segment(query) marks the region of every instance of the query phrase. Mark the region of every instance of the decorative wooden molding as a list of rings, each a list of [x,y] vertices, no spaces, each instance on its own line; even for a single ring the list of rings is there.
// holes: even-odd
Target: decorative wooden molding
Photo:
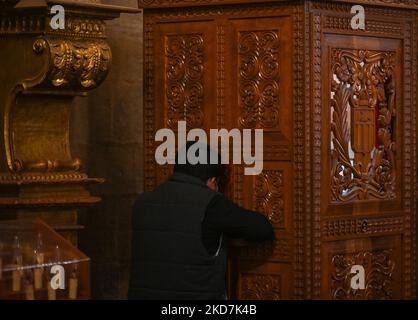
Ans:
[[[351,238],[361,236],[368,236],[372,235],[375,236],[384,234],[401,233],[404,231],[404,218],[402,217],[374,218],[367,217],[363,218],[332,219],[323,221],[322,226],[322,231],[323,237],[327,240],[338,240],[346,238]]]
[[[366,25],[365,30],[361,33],[367,34],[371,34],[390,35],[402,37],[404,32],[402,23],[397,22],[374,20],[370,18],[366,20]],[[325,15],[323,26],[324,30],[330,30],[334,32],[352,32],[351,23],[352,16],[343,17],[339,16],[335,16]]]
[[[30,184],[38,185],[47,184],[52,182],[56,184],[63,183],[63,184],[68,183],[101,183],[105,181],[103,179],[93,178],[89,178],[86,174],[82,173],[74,172],[67,173],[36,173],[14,174],[4,174],[0,175],[0,180],[2,185],[16,185],[16,181],[18,181],[20,185],[32,185]]]
[[[312,246],[313,254],[312,265],[313,263],[312,298],[317,299],[320,297],[321,263],[321,239],[321,191],[321,162],[322,116],[322,103],[321,99],[322,93],[321,66],[321,38],[322,34],[321,23],[321,15],[317,14],[311,14],[312,36],[312,74],[311,76],[313,80],[312,84],[313,104],[312,120],[313,124],[312,130],[313,134],[313,168],[312,176],[313,182],[312,186],[313,190],[313,201],[312,236],[313,242]]]
[[[64,36],[75,36],[83,38],[106,38],[106,25],[104,21],[98,18],[94,17],[89,17],[85,18],[76,16],[68,16],[65,21],[65,29],[54,30],[49,27],[48,33],[54,34],[58,34]]]
[[[402,9],[411,9],[418,10],[418,4],[417,0],[356,0],[354,4],[367,5],[366,10],[371,9],[373,10],[373,13],[382,13],[390,15],[396,15],[400,13],[404,13],[407,11]],[[349,10],[353,6],[354,2],[350,0],[331,0],[326,2],[319,0],[305,0],[311,7],[313,9],[327,10],[334,11],[334,13],[340,13],[342,12],[347,13],[347,9]],[[374,6],[373,8],[370,6]]]
[[[242,260],[265,260],[277,262],[292,262],[292,256],[293,258],[292,249],[293,242],[288,239],[278,239],[273,242],[265,244],[254,244],[242,247],[236,250],[232,253],[235,258]]]
[[[198,6],[220,5],[237,4],[241,5],[242,4],[257,4],[277,2],[285,2],[288,0],[138,0],[138,4],[140,8],[148,9],[167,8],[183,7]]]
[[[290,161],[292,156],[292,148],[290,145],[286,144],[267,144],[269,145],[264,145],[264,161]]]
[[[310,204],[310,187],[311,183],[310,174],[310,113],[310,100],[309,88],[310,84],[309,51],[309,15],[305,14],[305,7],[300,5],[293,9],[293,22],[294,26],[293,43],[293,64],[294,82],[294,121],[293,148],[294,170],[293,223],[295,232],[294,271],[295,282],[294,289],[294,294],[296,299],[309,299],[311,282],[311,240],[306,241],[311,231],[310,224],[311,216],[306,214]],[[284,155],[287,154],[282,151],[280,153]]]
[[[417,259],[416,261],[417,253],[417,231],[415,227],[417,224],[417,198],[414,197],[415,191],[414,185],[417,180],[417,171],[416,169],[418,160],[413,155],[417,155],[417,134],[416,130],[412,129],[411,142],[411,152],[412,164],[410,168],[411,172],[411,184],[409,192],[410,197],[409,200],[411,204],[410,211],[409,212],[411,216],[410,227],[411,232],[405,240],[406,245],[408,245],[407,241],[411,241],[411,268],[410,266],[411,271],[410,275],[411,279],[410,283],[417,283]],[[409,43],[411,48],[411,70],[417,70],[418,66],[417,59],[413,59],[412,57],[417,56],[418,52],[418,19],[416,16],[415,21],[410,23],[411,27],[411,39]],[[411,125],[417,123],[417,113],[414,101],[418,101],[417,90],[418,77],[416,72],[411,72],[411,113]],[[417,297],[417,290],[416,286],[412,286],[410,292],[413,297]],[[408,45],[407,41],[404,45]]]
[[[406,24],[404,47],[404,68],[403,72],[404,76],[403,83],[404,88],[403,97],[403,126],[402,124],[404,141],[403,146],[403,154],[404,164],[402,181],[403,185],[403,201],[405,217],[405,228],[403,248],[404,294],[407,297],[416,296],[416,288],[414,280],[416,276],[416,260],[415,251],[416,241],[415,237],[416,221],[416,204],[413,187],[416,181],[416,168],[417,164],[416,155],[416,135],[415,131],[416,123],[416,103],[417,99],[416,92],[416,72],[411,70],[416,70],[417,66],[416,58],[417,54],[416,34],[417,25],[416,21]]]
[[[55,196],[51,197],[31,198],[26,198],[20,197],[19,199],[15,198],[11,198],[3,197],[0,198],[0,206],[5,209],[21,209],[30,210],[41,209],[45,210],[48,208],[53,207],[59,210],[60,207],[65,208],[78,207],[90,205],[95,204],[101,201],[101,198],[97,197],[87,196],[70,196]]]
[[[272,3],[279,3],[288,2],[288,0],[138,0],[139,7],[148,9],[155,8],[165,8],[176,7],[197,6],[220,5],[235,4],[249,4]],[[357,0],[356,3],[360,4],[391,7],[406,9],[418,9],[418,0]],[[337,3],[345,3],[352,4],[354,1],[346,0],[330,0]]]
[[[152,17],[144,16],[144,134],[145,156],[145,171],[144,175],[145,183],[145,191],[152,191],[156,184],[155,177],[155,169],[156,169],[154,153],[154,136],[155,132],[154,91],[154,22]]]
[[[46,30],[46,18],[43,16],[37,15],[39,16],[32,16],[8,15],[0,13],[0,35],[13,34],[39,34]]]
[[[358,0],[354,3],[359,4],[378,6],[381,6],[398,8],[407,9],[418,9],[418,1],[416,0]],[[334,0],[332,1],[338,2],[347,3],[351,5],[353,4],[353,1],[349,0]]]
[[[243,178],[244,168],[241,166],[234,166],[233,169],[233,187],[234,185],[233,192],[233,199],[238,205],[242,206],[243,204],[243,197],[242,190]]]
[[[23,34],[27,34],[40,35],[44,33],[66,37],[89,38],[106,38],[106,26],[103,20],[97,17],[82,17],[68,13],[65,22],[65,28],[55,30],[51,28],[48,22],[49,18],[48,16],[38,15],[30,15],[14,14],[0,15],[0,34],[4,35]]]
[[[225,26],[221,25],[217,27],[217,83],[217,124],[218,128],[225,128],[225,75],[226,77],[225,70]]]
[[[117,18],[121,13],[138,13],[142,11],[134,7],[128,7],[124,6],[112,5],[103,4],[101,0],[20,0],[15,4],[14,9],[21,11],[32,10],[41,10],[47,8],[49,8],[54,5],[61,5],[66,8],[66,12],[78,12],[83,14],[81,15],[92,15],[106,17],[109,19]],[[4,0],[11,2],[17,2],[12,0]]]

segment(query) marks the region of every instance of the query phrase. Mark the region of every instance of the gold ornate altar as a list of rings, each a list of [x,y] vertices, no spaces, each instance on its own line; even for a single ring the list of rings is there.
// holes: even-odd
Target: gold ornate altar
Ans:
[[[185,0],[139,0],[144,12],[144,66],[145,190],[151,190],[170,175],[169,167],[160,167],[154,162],[155,131],[167,127],[176,127],[179,120],[187,120],[189,128],[264,129],[264,171],[258,176],[244,176],[242,165],[231,166],[228,195],[236,202],[250,209],[263,212],[273,225],[277,240],[275,244],[247,247],[232,251],[228,276],[229,296],[238,299],[408,299],[416,298],[416,184],[417,30],[418,0]],[[358,290],[350,285],[352,266],[364,265],[366,290]],[[351,28],[353,3],[363,5],[365,13],[365,31]]]
[[[117,18],[121,12],[139,12],[135,9],[101,4],[100,0],[54,1],[16,0],[1,0],[0,5],[0,62],[1,66],[0,79],[0,130],[2,135],[0,141],[0,219],[41,217],[76,243],[77,239],[77,213],[79,208],[96,203],[101,199],[90,195],[86,187],[90,184],[101,183],[101,179],[91,178],[82,172],[82,162],[72,155],[69,142],[70,116],[73,101],[76,96],[85,96],[103,82],[109,71],[112,59],[111,49],[106,41],[106,20]],[[58,4],[65,8],[65,28],[56,30],[51,27],[51,7]]]

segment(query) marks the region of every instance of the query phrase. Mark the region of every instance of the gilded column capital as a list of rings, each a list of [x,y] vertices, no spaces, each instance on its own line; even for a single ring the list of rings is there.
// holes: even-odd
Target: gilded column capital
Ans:
[[[106,41],[99,39],[71,39],[63,38],[47,37],[34,40],[33,49],[36,54],[43,54],[47,55],[49,65],[47,73],[44,80],[38,87],[44,88],[62,90],[69,90],[82,92],[96,88],[104,81],[108,73],[111,63],[111,50]]]

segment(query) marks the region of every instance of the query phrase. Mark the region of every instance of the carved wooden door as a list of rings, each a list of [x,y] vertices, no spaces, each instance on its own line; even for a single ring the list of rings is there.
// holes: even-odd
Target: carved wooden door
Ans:
[[[313,175],[314,217],[318,212],[320,222],[314,222],[314,233],[313,250],[320,263],[314,266],[314,294],[326,299],[397,299],[411,297],[415,291],[414,257],[415,229],[415,182],[416,178],[415,141],[416,77],[416,36],[415,13],[382,8],[366,8],[366,31],[349,29],[349,16],[343,13],[347,6],[335,5],[330,6],[312,5],[311,10],[311,20],[314,29],[313,48],[313,96],[322,96],[313,103],[314,125],[314,166]],[[364,284],[352,283],[354,269],[359,267],[364,271]]]
[[[267,298],[276,299],[293,297],[293,276],[292,255],[294,237],[291,213],[293,204],[292,142],[294,138],[292,120],[293,68],[292,9],[267,7],[256,10],[243,10],[236,8],[226,8],[220,11],[204,9],[182,12],[168,13],[164,15],[150,14],[145,18],[145,33],[147,37],[145,46],[146,86],[146,104],[147,158],[146,185],[149,190],[169,176],[170,167],[156,168],[154,161],[154,131],[165,126],[176,130],[178,120],[186,120],[188,128],[264,129],[264,172],[258,176],[243,176],[243,166],[232,167],[228,195],[245,207],[264,212],[274,224],[278,240],[273,246],[254,246],[233,252],[230,267],[230,295],[234,298]]]
[[[342,3],[300,2],[278,2],[265,4],[255,1],[237,5],[241,1],[195,1],[196,6],[188,7],[190,1],[143,1],[146,8],[144,17],[145,101],[145,190],[150,190],[168,177],[171,168],[157,166],[154,157],[156,130],[165,127],[176,129],[178,120],[187,120],[188,128],[264,129],[264,169],[259,176],[244,176],[242,165],[231,166],[228,196],[241,205],[264,213],[273,224],[277,239],[274,243],[245,247],[231,251],[228,275],[229,297],[240,299],[378,299],[409,298],[415,296],[415,183],[416,177],[415,142],[416,72],[416,31],[415,12],[411,10],[366,7],[367,27],[365,31],[355,31],[350,28],[350,5]],[[352,266],[365,269],[365,288],[357,291],[351,287]],[[228,3],[233,5],[213,6]]]
[[[294,268],[293,257],[295,240],[292,213],[293,208],[294,190],[292,159],[292,148],[294,136],[292,107],[294,58],[293,53],[293,13],[291,8],[276,7],[254,9],[254,11],[234,10],[222,24],[225,33],[226,71],[225,83],[228,89],[227,94],[231,97],[226,105],[229,110],[227,122],[229,128],[252,129],[264,129],[264,159],[263,172],[257,176],[245,176],[241,166],[235,166],[231,177],[232,187],[231,197],[244,207],[264,213],[272,223],[278,240],[272,244],[254,245],[232,250],[229,276],[231,297],[239,299],[293,299]]]

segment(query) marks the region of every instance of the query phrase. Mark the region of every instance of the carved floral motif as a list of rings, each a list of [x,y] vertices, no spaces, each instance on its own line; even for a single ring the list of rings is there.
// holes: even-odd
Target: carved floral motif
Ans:
[[[281,281],[280,276],[276,275],[247,274],[243,274],[241,277],[241,299],[248,300],[279,300],[281,296]]]
[[[395,267],[395,263],[392,259],[393,249],[386,250],[378,250],[353,253],[347,253],[335,254],[332,258],[331,264],[333,269],[331,276],[331,294],[334,299],[388,299],[392,298],[393,292],[393,272]],[[351,280],[354,274],[351,273],[351,267],[354,265],[360,265],[364,267],[365,271],[365,290],[356,290],[351,288]]]
[[[105,42],[97,41],[55,40],[48,40],[51,53],[51,59],[53,66],[49,78],[53,86],[58,87],[67,87],[71,85],[85,89],[92,89],[98,86],[104,80],[107,75],[111,61],[111,52],[109,47]]]
[[[257,127],[270,128],[277,126],[279,113],[278,105],[279,89],[278,81],[279,69],[279,35],[277,30],[268,30],[256,32],[250,31],[240,32],[239,37],[239,88],[240,106],[242,111],[240,121],[241,125],[245,128],[253,128]]]
[[[255,185],[255,210],[259,212],[263,212],[272,223],[274,226],[284,227],[284,215],[283,180],[283,172],[279,171],[265,171],[257,177]]]
[[[188,128],[193,128],[200,127],[203,123],[203,110],[202,110],[204,91],[203,75],[204,71],[204,40],[202,34],[190,34],[188,35],[179,35],[167,36],[166,41],[166,81],[167,85],[166,92],[166,97],[168,105],[168,125],[172,128],[176,128],[178,120],[186,120]]]

